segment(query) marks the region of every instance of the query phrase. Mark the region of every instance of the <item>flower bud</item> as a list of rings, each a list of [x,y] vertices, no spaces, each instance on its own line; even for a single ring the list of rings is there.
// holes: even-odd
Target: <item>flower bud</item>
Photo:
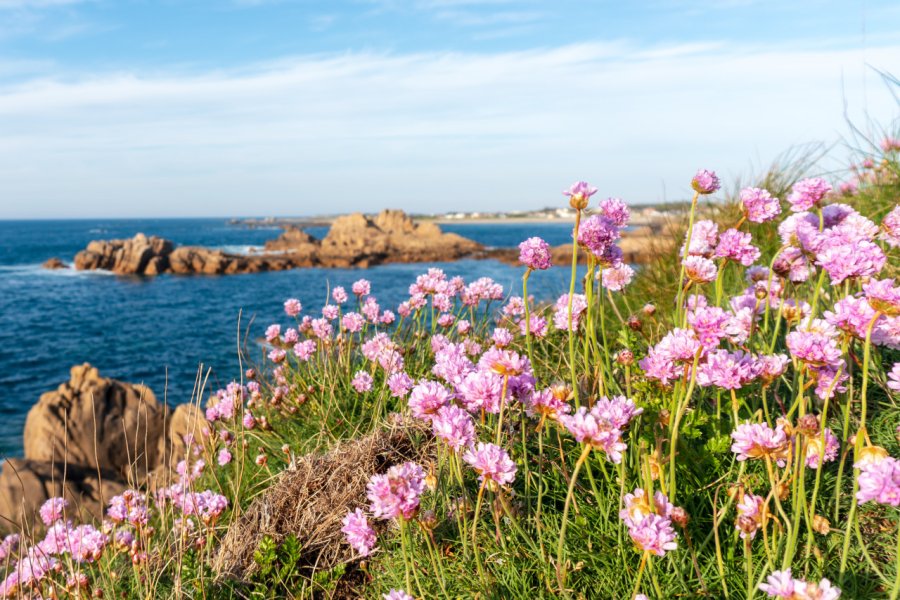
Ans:
[[[813,529],[822,535],[827,535],[830,531],[830,523],[828,519],[820,515],[816,514],[813,518]]]

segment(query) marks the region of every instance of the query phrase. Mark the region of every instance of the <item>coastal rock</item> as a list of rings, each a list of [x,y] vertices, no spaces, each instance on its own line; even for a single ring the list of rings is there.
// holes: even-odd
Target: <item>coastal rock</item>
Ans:
[[[140,479],[160,462],[158,441],[164,432],[165,412],[150,389],[142,385],[133,385],[100,376],[97,369],[88,364],[72,367],[70,381],[60,385],[57,390],[44,393],[28,413],[24,430],[24,450],[26,459],[60,464],[66,463],[115,472],[124,479]]]
[[[359,213],[342,216],[334,221],[327,236],[322,240],[319,259],[323,266],[336,267],[364,267],[385,262],[428,262],[456,260],[482,249],[481,245],[456,234],[444,233],[434,223],[417,223],[400,210],[384,210],[372,220]]]
[[[68,268],[68,265],[66,264],[60,259],[55,257],[49,259],[42,264],[42,268],[51,270],[64,269]]]
[[[290,226],[277,238],[266,243],[265,253],[245,255],[230,254],[215,249],[193,246],[176,247],[170,240],[138,233],[134,238],[123,240],[93,241],[75,257],[75,268],[81,270],[107,270],[118,274],[139,275],[158,275],[163,273],[212,275],[262,272],[311,267],[364,267],[389,262],[435,262],[456,260],[479,251],[482,245],[455,234],[443,233],[435,223],[417,223],[400,210],[385,210],[372,219],[358,212],[337,218],[322,241],[317,240],[298,227]]]
[[[132,238],[123,240],[93,241],[89,243],[86,249],[76,254],[74,261],[76,269],[83,270],[106,270],[119,274],[144,274],[149,264],[153,262],[152,270],[157,273],[165,271],[168,263],[167,258],[173,251],[174,245],[171,241],[154,236],[148,237],[141,232]]]
[[[127,486],[116,479],[116,474],[73,464],[66,466],[62,463],[24,459],[7,459],[0,470],[0,530],[12,530],[34,522],[39,508],[48,498],[63,496],[71,502],[68,518],[84,517],[101,518],[103,508],[110,498],[123,492]]]
[[[315,238],[301,229],[295,226],[288,226],[282,234],[275,239],[266,242],[264,248],[267,251],[290,251],[294,253],[307,254],[313,255],[318,249],[320,242]]]

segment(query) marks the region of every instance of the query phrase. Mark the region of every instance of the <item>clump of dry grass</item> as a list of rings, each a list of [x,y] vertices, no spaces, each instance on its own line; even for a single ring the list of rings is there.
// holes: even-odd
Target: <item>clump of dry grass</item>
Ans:
[[[256,567],[253,556],[263,538],[268,536],[278,543],[291,534],[295,535],[304,550],[297,566],[314,568],[318,570],[329,569],[354,557],[341,532],[342,520],[348,512],[365,503],[366,485],[373,474],[382,473],[392,466],[410,460],[425,464],[432,445],[422,434],[422,425],[406,421],[386,429],[380,429],[362,438],[342,443],[326,453],[311,453],[296,460],[263,495],[256,499],[230,527],[222,542],[213,566],[217,573],[245,579],[253,574]]]

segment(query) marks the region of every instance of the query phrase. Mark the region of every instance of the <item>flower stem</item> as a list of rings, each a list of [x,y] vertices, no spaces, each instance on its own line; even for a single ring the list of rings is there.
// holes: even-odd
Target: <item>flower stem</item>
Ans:
[[[576,408],[580,406],[580,402],[577,381],[577,377],[575,365],[575,346],[573,322],[573,303],[577,273],[578,245],[578,231],[580,226],[581,216],[581,210],[576,210],[576,216],[573,231],[573,237],[572,241],[573,245],[570,286],[568,301],[568,322],[570,375]]]
[[[557,546],[557,574],[561,593],[565,593],[565,587],[566,569],[563,561],[565,538],[567,526],[568,514],[571,503],[578,474],[590,454],[592,448],[589,444],[585,444],[582,452],[575,464],[570,480],[562,517],[560,534]]]

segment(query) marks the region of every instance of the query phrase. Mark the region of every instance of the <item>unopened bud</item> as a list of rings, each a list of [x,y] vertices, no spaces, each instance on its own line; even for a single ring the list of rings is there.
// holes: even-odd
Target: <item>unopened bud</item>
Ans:
[[[642,328],[642,323],[640,319],[635,315],[631,315],[626,321],[626,325],[631,329],[639,332]]]
[[[817,532],[823,535],[827,535],[830,531],[830,523],[828,519],[820,515],[816,514],[813,518],[813,529]]]
[[[625,366],[631,366],[634,362],[634,356],[633,352],[628,349],[623,349],[616,353],[615,357],[615,361],[619,364]]]
[[[642,311],[644,315],[648,316],[652,316],[656,313],[656,309],[655,305],[648,303],[643,306]]]

